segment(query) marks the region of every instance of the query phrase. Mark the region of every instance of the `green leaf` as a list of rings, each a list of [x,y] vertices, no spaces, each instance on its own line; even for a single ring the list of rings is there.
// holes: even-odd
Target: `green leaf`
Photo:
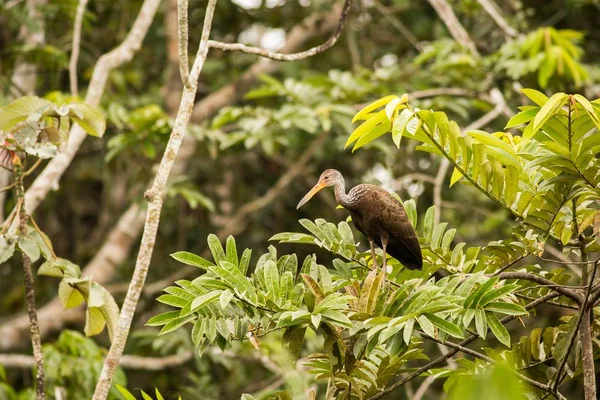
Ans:
[[[359,301],[359,310],[362,312],[370,315],[374,312],[382,285],[383,281],[383,272],[378,274],[378,269],[373,269],[367,276],[363,284]]]
[[[579,94],[575,94],[574,96],[573,94],[574,99],[584,108],[598,129],[600,129],[600,118],[592,105],[586,98]]]
[[[118,384],[115,384],[115,386],[124,398],[126,400],[137,400],[127,389],[122,386]]]
[[[353,123],[362,118],[369,113],[385,105],[389,102],[398,97],[394,95],[390,95],[377,100],[366,106],[357,113],[352,120],[352,124]]]
[[[218,291],[213,291],[208,293],[207,293],[197,297],[197,298],[192,301],[190,308],[193,311],[195,311],[214,301],[218,298],[220,297],[222,292]]]
[[[222,261],[219,265],[209,267],[210,271],[216,274],[238,295],[249,302],[253,305],[257,305],[258,299],[255,288],[237,267],[226,261]]]
[[[219,298],[219,302],[222,309],[225,309],[229,304],[234,295],[230,290],[223,290]]]
[[[385,110],[382,110],[367,120],[354,130],[348,139],[344,147],[345,149],[352,143],[359,139],[364,135],[371,131],[378,125],[384,122],[388,122],[384,125],[390,124],[386,117]]]
[[[162,313],[155,316],[151,318],[147,321],[146,326],[161,326],[176,318],[180,316],[180,311],[171,311],[163,313]]]
[[[157,388],[155,386],[155,392],[156,400],[164,400],[163,396],[161,394]]]
[[[34,96],[25,96],[19,98],[6,106],[0,109],[0,129],[6,132],[10,132],[14,126],[21,122],[25,121],[28,117],[36,111],[42,109],[42,110],[52,104],[50,101]],[[41,113],[38,118],[38,120],[41,116]]]
[[[69,107],[70,111],[69,115],[73,121],[77,122],[82,129],[92,136],[102,137],[106,129],[106,122],[104,117],[98,109],[85,104],[71,104]]]
[[[265,281],[266,288],[269,294],[271,299],[276,300],[280,297],[279,279],[279,272],[277,266],[275,262],[270,260],[265,263],[264,267]]]
[[[424,314],[432,323],[442,331],[454,337],[458,338],[462,338],[464,337],[463,333],[460,328],[456,325],[433,314]]]
[[[51,259],[46,261],[39,267],[38,271],[38,275],[48,276],[58,278],[63,278],[63,271],[57,264],[55,259]]]
[[[376,139],[385,134],[391,131],[391,123],[387,122],[384,122],[361,136],[353,147],[352,152],[353,152]]]
[[[542,107],[538,113],[535,117],[532,124],[533,124],[532,130],[530,131],[528,136],[523,135],[523,140],[527,140],[537,133],[552,116],[556,115],[559,111],[567,102],[569,97],[565,93],[559,92],[550,97],[546,103]]]
[[[9,241],[4,235],[0,236],[0,265],[8,260],[13,256],[16,244],[14,240]]]
[[[238,265],[238,258],[236,245],[235,238],[231,235],[227,238],[226,243],[226,257],[228,262],[237,267]]]
[[[20,237],[18,241],[18,245],[20,250],[24,253],[30,258],[31,262],[34,262],[38,260],[41,254],[39,246],[34,240],[28,237]]]
[[[59,296],[64,308],[72,308],[77,306],[84,302],[84,298],[82,294],[77,290],[75,288],[77,283],[84,284],[89,284],[89,279],[64,278],[60,283],[58,292]]]
[[[528,314],[527,310],[523,307],[517,304],[510,303],[504,302],[491,302],[485,306],[485,310],[491,312],[497,312],[509,315],[523,315]]]
[[[536,104],[541,107],[542,106],[547,102],[548,98],[546,95],[534,89],[525,88],[521,90],[524,95],[530,99]]]
[[[486,314],[484,310],[479,308],[475,310],[475,317],[476,329],[478,334],[481,338],[485,339],[487,334],[487,329]]]
[[[284,337],[284,341],[286,341],[293,360],[297,360],[299,356],[303,344],[304,338],[307,328],[306,326],[292,326],[285,331]]]
[[[189,316],[181,317],[177,318],[169,322],[165,325],[164,326],[158,334],[158,336],[166,334],[171,332],[177,329],[187,323],[193,320],[194,320],[195,316],[193,315],[187,315]]]
[[[143,400],[153,400],[149,395],[142,390],[140,390],[143,398]]]
[[[227,261],[226,255],[220,242],[217,236],[211,233],[207,238],[208,245],[210,249],[216,264],[218,264],[223,261]]]
[[[84,330],[86,336],[93,336],[101,333],[106,325],[106,322],[102,313],[100,309],[96,307],[87,307],[86,314],[86,318]]]
[[[434,219],[436,210],[436,206],[430,206],[426,212],[426,214],[424,219],[423,232],[423,236],[428,240],[426,241],[431,241],[431,235],[433,231]]]
[[[408,109],[403,109],[400,113],[394,120],[392,124],[392,136],[394,144],[400,149],[400,144],[408,123],[413,116],[413,112]]]
[[[508,332],[502,323],[498,319],[495,314],[490,312],[485,313],[488,326],[489,324],[490,329],[499,341],[508,347],[510,347],[510,336]]]
[[[478,306],[485,307],[489,303],[519,288],[519,286],[515,284],[508,284],[495,289],[489,291],[483,296],[481,298],[477,304]]]
[[[540,109],[539,107],[534,107],[536,108],[529,109],[518,113],[511,118],[507,123],[504,129],[508,129],[522,124],[527,123],[534,119]]]
[[[181,252],[172,253],[170,256],[176,260],[185,264],[197,267],[206,270],[210,266],[214,265],[213,263],[199,256],[189,252],[183,251],[179,251]]]

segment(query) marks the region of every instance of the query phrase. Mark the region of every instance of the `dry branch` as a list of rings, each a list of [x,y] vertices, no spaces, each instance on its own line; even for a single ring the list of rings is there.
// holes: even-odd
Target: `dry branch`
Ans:
[[[492,18],[501,29],[508,38],[513,38],[519,36],[519,32],[518,32],[508,24],[497,7],[492,0],[477,0],[482,7]]]
[[[130,355],[123,355],[121,359],[120,366],[124,368],[140,370],[159,371],[169,368],[178,366],[183,364],[190,360],[194,355],[190,352],[160,357],[145,357]],[[31,356],[18,354],[0,354],[0,365],[9,368],[15,368],[28,369],[35,366],[35,358]]]
[[[264,58],[280,61],[296,61],[310,57],[327,50],[333,46],[337,41],[341,33],[351,6],[351,0],[345,0],[339,19],[338,23],[330,38],[325,42],[308,50],[292,54],[287,54],[268,51],[265,49],[249,46],[239,43],[230,44],[212,40],[209,40],[209,47],[225,51],[231,51],[240,52],[248,54],[258,55]]]
[[[428,0],[448,29],[453,38],[460,44],[467,49],[474,55],[478,57],[479,54],[474,43],[454,13],[449,3],[445,0]]]
[[[77,66],[79,57],[83,16],[88,0],[80,0],[76,11],[76,15],[74,23],[72,45],[71,54],[69,64],[69,75],[71,95],[75,97],[79,95],[78,89],[77,72]]]
[[[208,53],[208,40],[212,23],[216,0],[209,0],[206,10],[198,52],[189,76],[188,84],[184,89],[178,113],[174,123],[173,129],[151,188],[144,194],[148,202],[148,206],[141,244],[132,278],[119,318],[117,329],[103,367],[93,398],[95,400],[105,400],[110,389],[113,375],[118,365],[127,340],[137,304],[142,291],[149,267],[156,239],[162,206],[165,188],[179,149],[182,143],[192,111],[197,89],[197,82]],[[189,61],[180,59],[180,63]]]

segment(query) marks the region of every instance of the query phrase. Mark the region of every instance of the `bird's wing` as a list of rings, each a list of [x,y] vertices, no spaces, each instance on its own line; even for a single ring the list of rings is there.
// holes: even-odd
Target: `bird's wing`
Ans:
[[[380,220],[383,227],[390,234],[390,244],[396,243],[399,244],[411,253],[413,259],[420,264],[422,261],[422,254],[417,235],[407,216],[406,212],[401,204],[394,198],[390,194],[386,192],[384,196],[381,196]]]

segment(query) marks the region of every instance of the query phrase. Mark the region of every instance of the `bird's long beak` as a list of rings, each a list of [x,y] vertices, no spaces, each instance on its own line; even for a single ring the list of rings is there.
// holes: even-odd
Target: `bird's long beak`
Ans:
[[[297,206],[297,210],[298,209],[311,199],[315,194],[325,187],[326,187],[326,184],[320,181],[301,199]]]

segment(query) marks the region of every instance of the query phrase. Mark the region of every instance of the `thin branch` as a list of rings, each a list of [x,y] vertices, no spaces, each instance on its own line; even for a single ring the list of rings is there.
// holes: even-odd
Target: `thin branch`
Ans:
[[[590,299],[590,295],[597,269],[599,260],[594,263],[591,277],[588,277],[587,265],[582,268],[582,278],[581,282],[588,285],[577,318],[575,327],[571,335],[567,349],[563,358],[560,363],[556,373],[556,379],[554,387],[556,390],[565,376],[561,376],[573,347],[578,333],[580,334],[580,339],[582,343],[584,384],[585,400],[592,400],[596,398],[596,393],[593,349],[591,341],[590,313],[588,306]],[[582,260],[586,262],[587,254],[585,251],[585,241],[583,236],[579,236],[579,240]],[[576,214],[574,214],[574,221],[576,221]],[[578,229],[575,229],[577,235]]]
[[[389,10],[381,5],[379,1],[375,1],[373,4],[376,9],[382,16],[385,19],[401,33],[404,37],[418,52],[422,52],[423,48],[416,36],[412,33],[410,29],[398,18],[392,15]]]
[[[575,310],[579,310],[579,307],[569,305],[552,301],[549,301],[545,304],[551,305],[557,307],[571,309]],[[536,299],[536,297],[533,297],[522,294],[514,293],[517,297],[522,298],[522,299],[531,301]],[[539,285],[538,287],[532,288],[523,288],[526,289],[536,289],[540,288]],[[542,286],[540,287],[544,287],[546,286]]]
[[[541,276],[535,274],[524,272],[510,271],[512,272],[503,272],[498,275],[500,279],[505,280],[514,279],[521,280],[525,280],[537,283],[545,286],[561,295],[570,298],[579,304],[583,303],[580,294],[561,285],[557,285],[556,283],[549,280]]]
[[[192,111],[197,89],[197,82],[208,53],[208,41],[217,0],[209,0],[206,10],[198,52],[190,73],[189,85],[184,88],[180,107],[177,114],[171,135],[157,171],[154,182],[151,187],[145,194],[148,203],[148,207],[142,239],[131,282],[120,315],[116,331],[93,396],[93,400],[105,400],[109,392],[113,375],[118,365],[126,343],[136,307],[144,285],[155,243],[166,184],[185,134]]]
[[[514,38],[520,35],[518,31],[517,31],[508,24],[497,7],[492,0],[477,0],[482,7],[492,18],[496,23],[502,30],[507,38]]]
[[[428,389],[435,380],[435,376],[431,375],[426,378],[421,384],[415,393],[414,396],[410,396],[411,400],[421,400],[425,394]]]
[[[146,357],[131,355],[123,355],[121,359],[120,366],[124,368],[130,369],[154,371],[160,371],[165,369],[179,366],[189,361],[193,356],[192,351],[179,354],[171,355],[160,357]],[[29,355],[13,354],[0,354],[0,365],[9,368],[15,368],[28,369],[35,367],[35,358]]]
[[[462,25],[454,13],[449,3],[445,0],[428,0],[448,29],[453,38],[460,44],[471,52],[474,56],[479,57],[479,54],[475,45]]]
[[[332,47],[337,41],[342,32],[345,21],[350,9],[352,0],[345,0],[339,19],[338,24],[329,39],[324,43],[305,51],[291,54],[286,54],[268,51],[265,49],[249,46],[239,43],[226,43],[210,40],[208,42],[209,47],[225,51],[235,51],[249,54],[258,55],[265,58],[280,61],[295,61],[304,59],[325,51]]]
[[[189,73],[188,40],[189,36],[188,29],[188,0],[177,0],[178,33],[179,66],[181,79],[184,86],[189,87]]]
[[[78,92],[77,67],[80,50],[82,23],[83,17],[88,1],[89,0],[79,0],[74,23],[72,45],[69,67],[70,90],[73,97],[78,97],[79,93]]]
[[[377,400],[382,398],[429,370],[445,362],[445,361],[460,351],[456,349],[449,350],[449,352],[419,368],[392,385],[367,399],[368,400]],[[541,297],[525,306],[527,310],[537,307],[539,305],[559,296],[557,293],[550,293]],[[461,346],[466,346],[477,339],[479,336],[472,334],[471,335],[458,344]],[[508,316],[499,321],[503,324],[505,324],[517,318],[517,316]]]
[[[425,338],[452,348],[466,354],[468,354],[485,361],[491,364],[496,364],[497,362],[491,358],[483,354],[464,346],[448,341],[442,341],[436,338],[430,336],[424,333],[421,333],[421,336]],[[511,369],[512,372],[520,379],[524,381],[537,388],[549,393],[554,394],[555,390],[549,385],[543,384],[528,377],[522,374],[515,370]]]
[[[30,325],[30,333],[34,356],[37,367],[36,376],[36,396],[37,400],[41,400],[45,399],[44,384],[44,362],[35,301],[35,291],[33,274],[32,269],[32,261],[26,253],[22,251],[23,266],[24,272],[27,306]],[[27,234],[27,226],[28,216],[25,210],[24,200],[25,194],[23,180],[23,166],[20,160],[15,156],[17,162],[13,162],[15,173],[16,193],[17,201],[20,205],[18,214],[19,220],[19,236],[25,237]]]

